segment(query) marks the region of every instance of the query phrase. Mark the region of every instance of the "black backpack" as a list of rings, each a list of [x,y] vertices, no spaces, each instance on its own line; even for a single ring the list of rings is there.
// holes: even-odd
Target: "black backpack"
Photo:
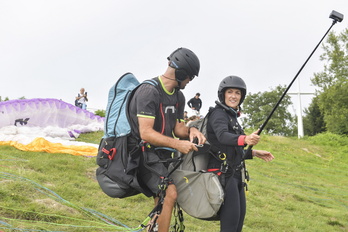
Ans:
[[[104,129],[104,135],[100,143],[97,156],[96,161],[99,166],[96,171],[96,176],[101,189],[109,196],[115,198],[123,198],[143,193],[147,196],[151,196],[150,192],[142,188],[139,183],[137,177],[137,169],[140,159],[139,155],[141,147],[140,144],[140,139],[133,135],[130,125],[127,111],[129,102],[135,91],[140,85],[145,83],[156,86],[158,84],[155,80],[150,80],[140,83],[132,73],[127,73],[120,77],[116,84],[112,86],[109,92],[106,113]],[[134,144],[132,149],[128,151],[128,143]]]

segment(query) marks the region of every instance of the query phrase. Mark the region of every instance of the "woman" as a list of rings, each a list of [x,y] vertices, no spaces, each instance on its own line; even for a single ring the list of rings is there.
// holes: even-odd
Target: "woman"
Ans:
[[[271,161],[274,157],[269,151],[253,150],[244,155],[246,145],[255,145],[259,142],[260,138],[256,131],[247,137],[236,119],[239,115],[240,106],[245,98],[246,92],[246,87],[245,83],[240,77],[234,76],[228,76],[221,81],[218,91],[219,102],[212,111],[209,117],[207,128],[208,140],[212,145],[213,150],[220,151],[215,153],[220,155],[210,157],[208,167],[208,171],[212,171],[217,173],[225,190],[225,198],[219,213],[220,219],[220,228],[221,232],[232,231],[241,231],[243,226],[246,210],[246,201],[244,188],[246,185],[244,180],[245,174],[244,163],[242,157],[249,159],[255,156],[266,161]],[[227,160],[223,166],[224,160]]]

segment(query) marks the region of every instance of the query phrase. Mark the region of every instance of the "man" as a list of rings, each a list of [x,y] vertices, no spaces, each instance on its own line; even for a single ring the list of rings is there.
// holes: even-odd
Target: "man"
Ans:
[[[135,134],[152,146],[159,148],[162,147],[174,149],[184,154],[186,154],[193,150],[198,150],[193,141],[196,137],[198,140],[198,144],[203,144],[206,139],[196,128],[187,128],[183,119],[185,103],[185,98],[180,89],[184,89],[187,84],[196,76],[198,76],[200,65],[198,58],[191,50],[184,48],[177,48],[168,58],[169,61],[167,69],[164,74],[151,80],[157,82],[157,87],[149,84],[142,84],[136,91],[130,102],[129,109],[130,122]],[[158,231],[162,232],[169,231],[170,223],[172,212],[177,196],[175,185],[169,183],[167,188],[162,210],[161,214],[158,219]],[[151,171],[144,166],[144,158],[141,154],[141,161],[138,176],[140,180],[153,194],[156,203],[158,199],[158,186],[161,179]],[[153,165],[153,169],[160,173],[164,178],[168,173],[167,166],[159,162]],[[161,159],[166,158],[170,158],[167,151],[162,149],[159,153]],[[176,138],[185,139],[180,140]]]
[[[200,110],[202,106],[202,102],[200,98],[200,93],[196,93],[195,97],[191,98],[187,103],[188,106],[192,109],[192,113],[197,116],[200,114]]]
[[[86,109],[86,103],[88,100],[87,95],[87,91],[86,93],[84,88],[82,88],[81,87],[80,92],[76,98],[76,101],[74,101],[78,104],[74,104],[80,108],[85,109]]]

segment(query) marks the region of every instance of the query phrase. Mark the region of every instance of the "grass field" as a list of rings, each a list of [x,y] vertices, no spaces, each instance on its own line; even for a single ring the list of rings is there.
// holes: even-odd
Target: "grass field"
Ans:
[[[33,152],[24,152],[9,146],[0,146],[0,231],[126,231],[136,227],[142,222],[153,207],[153,200],[140,194],[136,196],[124,199],[113,199],[104,194],[100,189],[95,177],[95,158],[68,155]],[[262,135],[262,141],[253,148],[268,150],[276,157],[274,161],[267,163],[259,159],[251,160],[246,163],[251,177],[247,199],[247,214],[243,231],[249,232],[290,231],[348,231],[348,138],[329,134],[301,139]],[[199,220],[184,214],[186,231],[210,232],[219,230],[219,223]],[[78,140],[95,143],[99,143],[102,132],[97,132],[83,135]]]

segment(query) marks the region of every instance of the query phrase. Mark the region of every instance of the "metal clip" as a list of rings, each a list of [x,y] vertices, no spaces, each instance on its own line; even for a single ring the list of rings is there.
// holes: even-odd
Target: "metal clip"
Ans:
[[[228,165],[226,161],[225,161],[221,163],[220,171],[223,173],[226,173],[228,169]]]
[[[195,144],[196,147],[203,147],[205,145],[203,144]]]

